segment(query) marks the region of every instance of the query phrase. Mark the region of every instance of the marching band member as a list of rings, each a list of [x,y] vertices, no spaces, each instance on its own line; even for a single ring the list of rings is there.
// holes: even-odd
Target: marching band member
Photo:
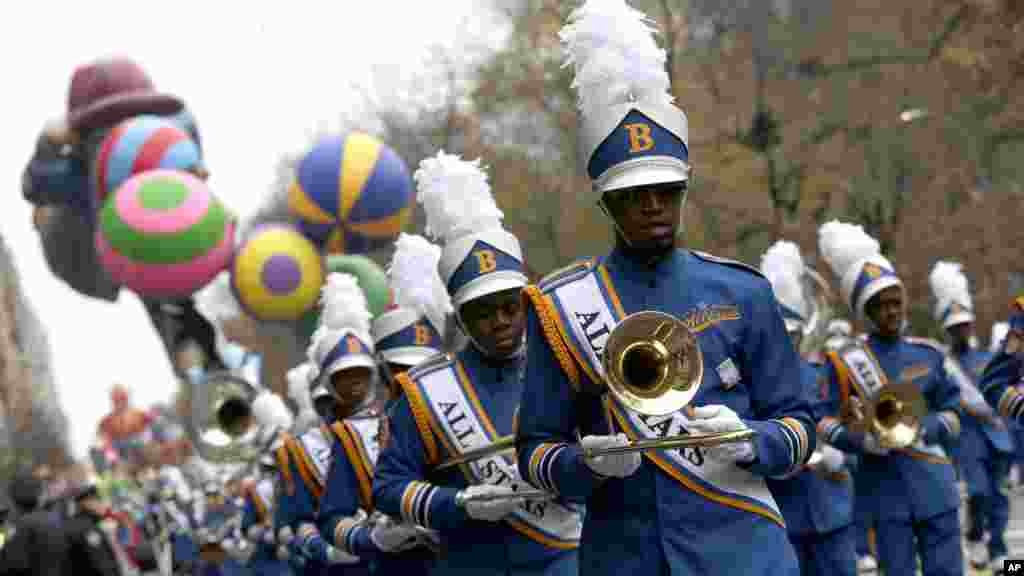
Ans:
[[[809,464],[794,476],[783,479],[769,479],[767,483],[781,510],[790,539],[797,553],[803,576],[819,575],[852,576],[857,572],[857,557],[853,525],[853,508],[852,479],[846,468],[846,454],[819,440],[818,448],[822,461],[813,468]],[[779,240],[762,256],[761,269],[772,285],[786,328],[797,350],[800,344],[810,312],[804,293],[805,266],[797,244]],[[825,416],[829,405],[827,385],[819,388],[819,374],[824,372],[823,365],[804,361],[802,366],[808,395],[818,399],[811,414],[818,420]]]
[[[342,447],[330,472],[320,513],[322,533],[334,535],[334,545],[356,556],[374,559],[373,572],[379,574],[426,573],[435,556],[428,546],[420,545],[427,536],[425,529],[409,524],[396,523],[380,513],[373,514],[372,483],[378,454],[388,435],[386,418],[377,420],[347,421],[334,425]],[[441,352],[442,342],[435,318],[444,319],[448,297],[437,270],[441,249],[419,236],[403,234],[398,238],[388,275],[396,307],[373,319],[372,330],[380,369],[388,383],[389,405],[393,405],[402,394],[396,377],[425,360]],[[355,521],[359,509],[371,513],[372,523]]]
[[[947,359],[948,376],[960,387],[962,412],[958,462],[967,486],[969,560],[975,568],[983,568],[988,562],[993,571],[1000,571],[1008,554],[1004,535],[1009,521],[1009,501],[1003,488],[1009,469],[1014,447],[1007,426],[984,400],[976,384],[984,367],[991,358],[991,354],[969,344],[974,330],[973,304],[967,280],[959,264],[939,261],[935,264],[929,276],[929,282],[935,299],[934,316],[948,336],[951,344]],[[990,536],[986,545],[983,538],[987,530]]]
[[[1024,392],[1020,388],[1024,381],[1022,366],[1024,359],[1024,293],[1014,299],[1011,305],[1011,312],[1007,322],[1008,330],[995,354],[987,366],[981,380],[980,387],[987,401],[1001,416],[1010,420],[1011,425],[1024,426]]]
[[[243,488],[244,506],[240,529],[255,549],[248,561],[248,567],[255,576],[289,576],[292,572],[287,562],[278,559],[276,541],[273,526],[273,512],[275,487],[274,480],[277,473],[276,461],[272,455],[266,454],[259,458],[259,470],[254,481],[245,484]]]
[[[516,447],[521,474],[533,484],[572,500],[585,500],[587,506],[580,552],[580,574],[799,574],[799,567],[780,512],[763,479],[793,473],[805,463],[816,445],[809,401],[802,386],[800,359],[789,340],[769,283],[755,268],[693,251],[676,249],[690,171],[686,115],[671,103],[664,51],[657,47],[644,15],[620,0],[589,1],[574,12],[561,34],[580,99],[579,160],[591,180],[595,199],[613,222],[617,243],[609,256],[584,260],[549,275],[528,290],[526,368]],[[700,349],[706,367],[692,404],[664,418],[634,413],[615,397],[596,394],[605,378],[601,358],[610,333],[626,315],[641,311],[658,311],[679,318]],[[712,447],[655,450],[584,458],[583,450],[627,445],[631,439],[747,430],[757,432],[753,440]]]
[[[459,324],[471,343],[460,352],[435,357],[396,377],[405,392],[390,412],[390,438],[378,461],[373,493],[378,510],[393,517],[441,532],[442,552],[430,572],[434,576],[462,574],[567,576],[578,574],[576,551],[581,521],[577,512],[557,501],[528,501],[513,495],[523,483],[512,459],[504,454],[495,454],[444,470],[435,469],[444,460],[461,455],[464,451],[482,448],[514,433],[514,414],[522,392],[521,367],[524,321],[521,289],[526,283],[519,240],[501,227],[502,212],[497,207],[479,161],[469,162],[443,152],[424,160],[415,174],[419,200],[426,210],[427,233],[444,241],[439,267]]]
[[[833,416],[823,419],[818,427],[824,439],[840,449],[863,454],[857,472],[856,501],[877,524],[876,549],[881,570],[890,575],[916,574],[918,554],[924,576],[960,575],[964,573],[958,513],[959,498],[954,469],[942,446],[956,440],[960,429],[959,408],[960,390],[945,374],[943,349],[935,342],[902,336],[907,303],[904,288],[891,263],[880,254],[878,242],[858,226],[832,221],[819,229],[819,250],[841,283],[841,292],[852,313],[870,329],[867,339],[854,339],[838,350],[829,353],[828,375]],[[851,431],[843,420],[833,417],[841,414],[863,417],[864,405],[888,386],[914,386],[927,404],[928,414],[922,418],[917,438],[908,446],[886,447],[876,433]]]
[[[296,439],[286,434],[283,445],[277,452],[282,485],[281,503],[275,511],[275,527],[278,533],[286,526],[291,527],[302,555],[309,561],[305,571],[322,570],[333,573],[329,565],[344,564],[337,572],[348,574],[368,573],[368,562],[336,547],[323,538],[316,526],[317,518],[339,443],[337,422],[361,417],[368,421],[376,421],[372,408],[374,400],[372,393],[374,373],[376,367],[370,333],[370,315],[363,292],[354,276],[346,274],[331,273],[322,289],[320,325],[313,335],[308,355],[316,371],[315,387],[324,387],[336,401],[335,421],[324,420],[317,426]]]

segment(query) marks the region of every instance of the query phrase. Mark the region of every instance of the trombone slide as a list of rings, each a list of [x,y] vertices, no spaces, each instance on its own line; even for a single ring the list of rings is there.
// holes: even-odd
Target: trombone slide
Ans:
[[[710,447],[733,443],[748,442],[757,436],[757,432],[751,429],[708,434],[696,434],[665,438],[642,440],[632,440],[628,445],[593,449],[583,449],[583,455],[587,458],[594,458],[599,456],[620,454],[662,449],[671,449],[691,447]]]
[[[520,498],[530,500],[547,500],[556,498],[554,494],[542,490],[532,489],[522,490],[509,493],[499,494],[479,494],[466,496],[460,500],[464,503],[475,502],[486,502],[516,499]]]

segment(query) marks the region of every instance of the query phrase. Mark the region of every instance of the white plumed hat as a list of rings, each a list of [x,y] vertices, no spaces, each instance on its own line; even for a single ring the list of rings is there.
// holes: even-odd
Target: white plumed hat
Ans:
[[[881,255],[878,241],[866,233],[861,226],[834,220],[821,225],[818,235],[818,243],[821,256],[828,263],[834,274],[840,281],[840,290],[851,311],[864,320],[864,307],[872,297],[888,287],[903,286],[890,261]]]
[[[322,290],[320,324],[311,339],[311,344],[307,351],[308,358],[317,367],[320,377],[327,377],[336,372],[355,367],[375,368],[373,341],[370,334],[372,314],[369,310],[366,296],[353,275],[342,273],[330,273]]]
[[[426,217],[426,233],[443,243],[439,266],[439,271],[453,305],[457,308],[469,301],[496,292],[523,287],[527,284],[521,248],[518,239],[502,227],[503,214],[496,203],[479,160],[470,162],[442,151],[436,156],[424,159],[415,174],[418,201],[423,205]]]
[[[804,285],[805,265],[798,246],[794,242],[778,241],[767,250],[761,259],[761,270],[770,282],[777,301],[780,306],[788,330],[802,329],[810,316],[810,308],[805,296]]]
[[[933,297],[933,317],[945,330],[959,323],[974,322],[973,305],[968,280],[962,271],[961,264],[944,261],[938,261],[934,265],[929,275],[929,283]]]
[[[685,113],[673,104],[670,77],[666,68],[667,54],[654,40],[655,30],[647,16],[627,4],[625,0],[588,0],[573,12],[559,34],[563,46],[564,66],[573,68],[580,120],[578,140],[579,167],[587,173],[597,194],[636,186],[685,181],[689,179],[688,125]]]
[[[395,251],[388,269],[389,284],[394,296],[395,306],[373,320],[373,336],[377,353],[387,362],[400,365],[413,366],[441,351],[446,319],[452,308],[449,296],[438,271],[442,250],[421,236],[402,233],[395,243]]]

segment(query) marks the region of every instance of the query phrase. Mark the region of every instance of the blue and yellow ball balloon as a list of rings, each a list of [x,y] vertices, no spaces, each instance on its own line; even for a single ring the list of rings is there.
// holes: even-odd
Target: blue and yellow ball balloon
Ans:
[[[298,220],[298,226],[305,235],[331,254],[356,254],[369,252],[388,245],[396,239],[410,217],[414,196],[412,180],[407,165],[392,149],[373,137],[363,133],[354,132],[346,135],[325,137],[315,144],[298,163],[294,182],[289,189],[288,198],[289,210]]]
[[[231,266],[231,286],[237,301],[248,314],[257,320],[286,322],[297,320],[316,306],[325,277],[325,270],[323,257],[317,247],[296,228],[285,224],[273,224],[256,228],[238,249]]]

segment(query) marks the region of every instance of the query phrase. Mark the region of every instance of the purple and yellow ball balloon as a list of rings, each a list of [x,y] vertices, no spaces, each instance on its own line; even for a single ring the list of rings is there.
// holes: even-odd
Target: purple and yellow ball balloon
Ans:
[[[189,296],[207,284],[226,268],[232,257],[235,228],[234,219],[203,181],[185,172],[157,170],[142,173],[128,179],[106,199],[99,214],[95,243],[101,263],[114,281],[145,297],[160,299],[179,299]]]
[[[358,131],[342,136],[332,136],[321,139],[299,161],[293,183],[289,189],[288,202],[291,213],[297,218],[300,230],[329,254],[354,254],[365,253],[391,244],[402,230],[410,216],[414,196],[411,176],[406,164],[392,149],[373,137]]]
[[[238,302],[249,315],[256,319],[266,321],[293,321],[298,319],[316,306],[325,277],[323,257],[315,245],[293,226],[285,224],[272,224],[255,228],[237,251],[231,266],[231,286]]]

